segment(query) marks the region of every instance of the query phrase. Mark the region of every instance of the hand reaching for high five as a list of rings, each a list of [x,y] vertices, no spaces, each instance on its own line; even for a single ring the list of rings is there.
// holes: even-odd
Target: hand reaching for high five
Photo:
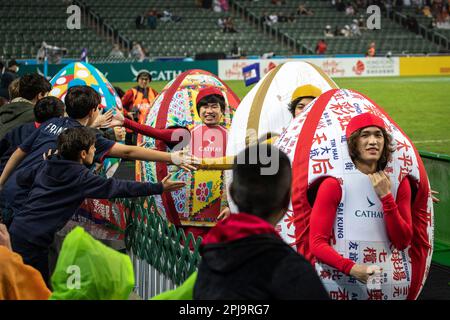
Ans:
[[[113,117],[113,110],[109,110],[109,111],[103,114],[99,114],[92,125],[91,126],[91,127],[96,128],[108,128],[111,121]]]
[[[113,115],[111,120],[108,126],[110,128],[120,126],[122,126],[124,122],[124,118],[125,120],[123,113],[116,109],[116,111],[114,115]]]
[[[196,157],[190,154],[188,150],[186,149],[187,150],[182,150],[174,152],[171,153],[171,158],[172,164],[176,165],[186,171],[197,170],[196,165],[200,165],[200,160]]]
[[[169,192],[177,190],[185,186],[186,183],[183,181],[174,181],[170,180],[170,179],[172,175],[171,173],[162,179],[163,189],[164,192]]]

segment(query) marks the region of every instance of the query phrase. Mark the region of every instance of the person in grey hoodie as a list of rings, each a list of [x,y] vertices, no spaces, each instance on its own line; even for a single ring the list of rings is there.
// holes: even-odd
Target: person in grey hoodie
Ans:
[[[15,101],[13,101],[8,104],[3,105],[0,109],[0,139],[2,139],[7,132],[16,127],[26,123],[35,121],[33,110],[35,104],[49,93],[51,89],[51,84],[43,76],[36,74],[28,74],[19,79],[19,94],[22,99]]]

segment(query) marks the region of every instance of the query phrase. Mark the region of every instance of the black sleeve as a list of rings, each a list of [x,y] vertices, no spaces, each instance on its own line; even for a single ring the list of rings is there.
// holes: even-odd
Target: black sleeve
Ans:
[[[100,176],[95,175],[87,170],[80,176],[80,182],[83,186],[84,192],[84,196],[88,198],[105,199],[120,197],[136,197],[160,194],[163,192],[163,188],[162,183],[144,183],[127,180],[122,180],[111,178],[108,179]]]
[[[294,252],[281,260],[273,274],[270,285],[271,291],[275,299],[296,300],[329,300],[329,297],[320,279],[310,263],[309,263],[301,256]]]

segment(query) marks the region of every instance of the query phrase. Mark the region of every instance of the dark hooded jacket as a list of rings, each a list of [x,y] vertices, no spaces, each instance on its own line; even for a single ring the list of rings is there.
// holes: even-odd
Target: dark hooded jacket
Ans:
[[[35,120],[33,109],[34,107],[32,103],[24,99],[19,100],[21,101],[14,102],[4,105],[0,108],[0,139],[4,139],[3,138],[7,132],[16,127],[29,122],[34,122]]]
[[[194,299],[209,300],[236,299],[254,300],[287,299],[326,300],[328,296],[318,276],[310,264],[281,239],[270,224],[256,216],[239,212],[220,222],[206,235],[201,248],[202,260],[198,270],[198,276],[194,289]]]
[[[21,239],[38,247],[45,248],[51,244],[55,233],[67,223],[77,209],[86,198],[106,199],[118,197],[136,197],[162,193],[163,189],[162,183],[143,183],[132,181],[101,177],[94,174],[85,166],[74,161],[65,160],[58,156],[54,156],[31,169],[26,168],[17,173],[17,183],[21,186],[32,186],[24,207],[14,217],[9,231],[13,240]]]

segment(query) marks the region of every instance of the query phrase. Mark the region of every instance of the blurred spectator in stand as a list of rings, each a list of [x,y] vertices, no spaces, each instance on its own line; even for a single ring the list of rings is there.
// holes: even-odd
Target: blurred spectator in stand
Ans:
[[[136,30],[137,29],[141,29],[145,27],[145,16],[143,15],[138,15],[135,19]]]
[[[242,54],[241,52],[241,48],[238,45],[236,41],[234,41],[233,46],[231,50],[231,57],[234,58],[240,58]]]
[[[351,16],[355,15],[355,11],[352,4],[348,4],[345,10],[346,15]]]
[[[358,37],[362,35],[361,32],[359,28],[358,21],[357,19],[354,19],[352,24],[351,25],[351,35],[354,36]]]
[[[325,54],[327,49],[327,45],[324,39],[320,39],[322,40],[319,40],[316,46],[315,50],[316,54],[321,55]]]
[[[271,0],[271,2],[273,5],[282,6],[280,5],[285,4],[285,1],[281,0]]]
[[[350,36],[350,27],[349,25],[345,25],[344,28],[343,28],[340,30],[341,36],[348,37]]]
[[[325,29],[324,30],[324,36],[326,37],[330,37],[328,38],[334,37],[334,35],[332,31],[331,32],[331,27],[330,25],[326,25]]]
[[[449,21],[449,17],[448,8],[447,8],[444,6],[442,6],[442,7],[438,15],[437,14],[437,19],[436,19],[438,23],[447,23]]]
[[[366,30],[366,25],[365,20],[363,15],[360,15],[360,17],[358,21],[358,26],[361,31]]]
[[[213,11],[216,12],[227,12],[229,9],[229,5],[227,0],[214,0],[213,3]]]
[[[166,10],[164,10],[161,16],[160,20],[163,22],[177,22],[181,21],[182,17],[178,16],[174,16],[170,11]]]
[[[300,4],[297,10],[297,15],[300,15],[313,16],[314,14],[312,10],[306,8],[306,6],[303,2],[303,4]]]
[[[131,58],[132,58],[141,62],[145,59],[145,55],[140,44],[136,42],[133,42],[133,46],[131,51],[130,54]]]
[[[124,54],[123,53],[120,49],[120,48],[119,44],[115,44],[113,47],[113,48],[109,54],[108,58],[124,58]]]
[[[237,31],[234,26],[234,24],[232,18],[233,17],[228,17],[224,19],[224,25],[223,32],[233,33],[237,33]]]
[[[366,57],[374,57],[376,53],[375,42],[371,42],[368,49],[366,53]]]
[[[148,27],[152,30],[156,29],[157,25],[158,14],[156,10],[152,9],[154,10],[150,10],[147,14],[147,23]]]
[[[278,15],[276,14],[271,14],[269,15],[265,15],[264,18],[264,24],[271,26],[277,23],[278,23]]]
[[[429,18],[432,18],[433,17],[429,6],[424,6],[424,7],[422,11],[423,15]]]
[[[1,76],[0,83],[0,96],[4,97],[4,98],[9,100],[9,97],[8,88],[12,81],[19,77],[17,73],[19,70],[19,63],[15,60],[13,59],[9,61],[6,69]]]
[[[414,17],[407,15],[407,19],[406,21],[407,27],[410,31],[415,33],[418,34],[419,32],[419,25],[417,19]]]

